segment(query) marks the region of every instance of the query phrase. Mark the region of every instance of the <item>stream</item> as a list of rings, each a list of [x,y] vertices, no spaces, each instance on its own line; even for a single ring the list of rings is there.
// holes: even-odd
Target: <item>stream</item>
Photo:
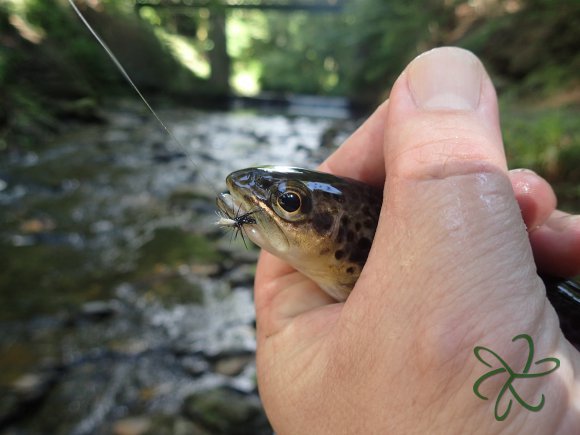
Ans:
[[[180,149],[138,103],[126,102],[106,112],[104,124],[75,127],[39,151],[10,155],[0,165],[0,331],[0,434],[212,434],[268,434],[272,433],[259,401],[255,378],[255,318],[252,289],[258,251],[215,225],[215,194],[224,188],[225,176],[234,170],[261,164],[283,164],[315,168],[356,126],[343,109],[324,114],[280,113],[242,109],[229,111],[163,110],[158,113],[187,150]]]

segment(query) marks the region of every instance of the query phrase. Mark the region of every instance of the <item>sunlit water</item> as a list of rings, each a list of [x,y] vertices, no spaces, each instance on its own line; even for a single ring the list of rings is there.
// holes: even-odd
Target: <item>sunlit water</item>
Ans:
[[[225,175],[234,170],[260,164],[280,164],[314,167],[353,129],[353,122],[337,119],[238,112],[163,111],[161,115],[187,150],[179,149],[147,114],[133,107],[108,112],[108,124],[69,132],[45,150],[11,156],[0,168],[0,204],[3,211],[0,223],[2,272],[0,320],[3,334],[0,338],[0,430],[4,433],[107,433],[135,417],[151,431],[163,417],[172,423],[199,424],[183,406],[187,398],[224,385],[255,401],[255,339],[252,279],[257,250],[245,246],[215,226],[214,197],[224,186]]]

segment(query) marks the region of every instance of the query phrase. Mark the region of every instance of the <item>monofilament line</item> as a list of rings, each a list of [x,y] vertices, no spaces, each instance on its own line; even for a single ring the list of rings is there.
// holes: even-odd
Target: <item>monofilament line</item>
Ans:
[[[197,165],[186,148],[168,128],[148,102],[128,74],[120,62],[102,38],[98,34],[88,22],[74,3],[73,0],[67,0],[77,15],[102,47],[130,85],[138,95],[152,114],[171,138],[171,139],[175,141],[184,152],[194,166],[197,167]]]

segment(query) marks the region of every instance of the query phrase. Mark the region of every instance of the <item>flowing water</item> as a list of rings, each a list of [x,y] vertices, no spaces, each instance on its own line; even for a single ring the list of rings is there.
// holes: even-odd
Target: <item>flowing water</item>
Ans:
[[[106,124],[76,128],[38,151],[11,155],[0,167],[0,393],[0,434],[211,433],[270,433],[258,399],[255,382],[255,338],[252,284],[258,250],[243,245],[215,225],[214,199],[229,171],[259,164],[281,164],[314,167],[355,127],[342,110],[330,117],[262,113],[254,111],[205,112],[188,109],[159,112],[198,164],[195,168],[182,150],[177,148],[142,107],[128,103],[106,113]]]

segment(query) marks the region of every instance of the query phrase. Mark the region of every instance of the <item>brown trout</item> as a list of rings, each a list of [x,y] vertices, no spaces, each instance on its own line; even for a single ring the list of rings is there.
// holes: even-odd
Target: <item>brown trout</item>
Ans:
[[[301,168],[276,166],[266,166],[241,170],[231,173],[225,181],[229,192],[220,194],[217,199],[217,204],[223,215],[218,223],[234,227],[243,232],[257,245],[284,260],[317,283],[321,288],[338,301],[345,301],[354,286],[367,259],[378,222],[382,201],[382,191],[359,181]],[[574,281],[548,277],[542,277],[546,285],[548,297],[558,312],[562,329],[567,337],[576,347],[580,347],[580,285]]]
[[[382,202],[382,192],[358,181],[333,176],[328,174],[293,167],[261,167],[236,171],[225,179],[230,194],[221,194],[218,198],[218,206],[224,214],[232,218],[232,210],[240,210],[242,216],[251,217],[256,223],[243,225],[245,233],[254,243],[286,261],[313,280],[325,291],[339,301],[345,300],[356,282],[368,256],[377,224]]]

